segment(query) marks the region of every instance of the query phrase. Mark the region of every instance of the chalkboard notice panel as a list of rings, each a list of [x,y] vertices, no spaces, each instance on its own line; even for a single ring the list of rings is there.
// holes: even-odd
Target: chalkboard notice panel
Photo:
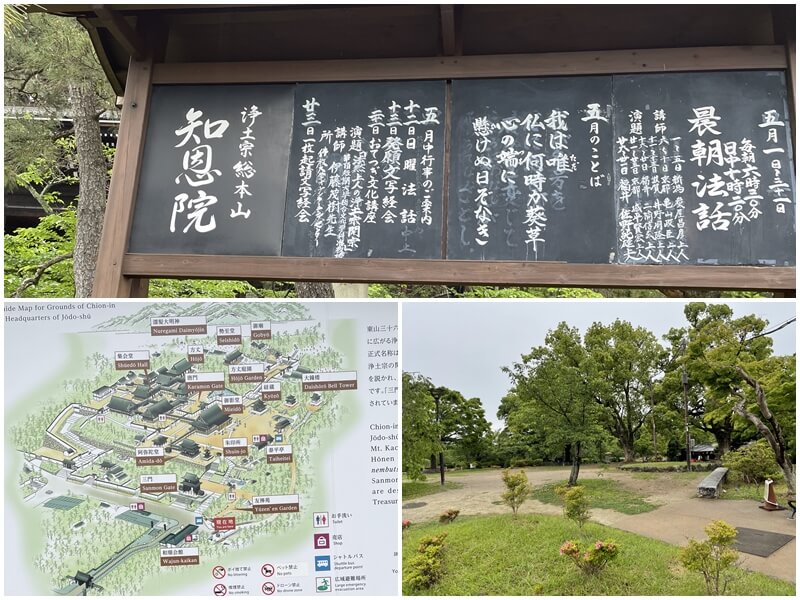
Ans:
[[[293,104],[293,85],[154,86],[133,222],[129,242],[129,252],[177,254],[208,254],[276,256],[280,254]]]
[[[309,84],[297,85],[282,254],[286,256],[401,258],[441,258],[445,81]]]
[[[778,71],[653,74],[614,77],[614,152],[619,262],[635,264],[795,265],[795,217],[793,167],[784,75]]]
[[[612,179],[611,76],[474,80],[453,81],[453,135],[448,213],[447,257],[451,259],[557,261],[588,263],[608,263],[615,249],[615,230]]]
[[[793,164],[785,79],[782,71],[722,71],[714,72],[571,77],[457,80],[452,82],[450,168],[447,213],[443,215],[446,81],[360,82],[281,85],[154,86],[129,247],[131,253],[362,258],[441,259],[446,232],[446,259],[549,261],[576,263],[737,265],[791,266],[795,264],[795,214]]]

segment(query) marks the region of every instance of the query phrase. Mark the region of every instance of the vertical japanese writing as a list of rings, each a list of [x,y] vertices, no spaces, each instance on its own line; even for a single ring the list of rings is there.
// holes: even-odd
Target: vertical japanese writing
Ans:
[[[492,160],[487,154],[490,142],[489,138],[495,126],[489,124],[486,116],[475,118],[472,125],[476,139],[475,144],[476,157],[474,163],[476,168],[475,177],[476,188],[474,201],[475,205],[474,213],[476,222],[476,229],[475,242],[482,246],[487,244],[489,240],[489,232],[488,225],[493,219],[493,214],[489,206],[489,197],[493,192],[489,189],[490,175],[492,167]],[[467,228],[462,226],[462,243],[466,243],[463,238]]]
[[[300,125],[304,128],[304,136],[302,140],[301,153],[299,164],[299,186],[296,204],[297,211],[295,215],[299,223],[306,223],[310,222],[311,195],[313,190],[312,181],[314,177],[316,157],[315,146],[315,127],[321,123],[316,116],[316,108],[320,105],[313,96],[303,104],[304,118]]]
[[[460,196],[459,218],[462,245],[470,244],[469,236],[479,247],[490,243],[493,231],[501,236],[501,242],[511,249],[523,242],[529,254],[536,260],[544,243],[548,217],[546,208],[548,204],[552,210],[565,210],[564,184],[577,167],[578,162],[574,154],[568,154],[570,135],[567,120],[570,112],[554,108],[545,118],[541,112],[530,112],[517,116],[497,118],[482,114],[472,117],[470,125],[473,139],[470,172],[474,185],[466,188],[471,194],[469,198]],[[471,220],[473,224],[471,233],[466,229]],[[465,207],[465,200],[470,200],[471,208]]]
[[[416,241],[425,230],[433,225],[433,200],[436,190],[434,170],[437,153],[435,125],[440,125],[441,108],[433,106],[424,106],[414,98],[394,99],[370,108],[361,124],[343,123],[341,117],[330,128],[314,129],[321,124],[317,114],[324,109],[322,96],[304,98],[306,137],[302,140],[298,170],[298,210],[295,216],[298,224],[305,223],[310,227],[314,247],[318,253],[331,253],[336,259],[360,252],[365,232],[373,228],[382,232],[380,236],[385,245],[387,232],[396,231],[397,243],[391,252],[412,255],[417,254]]]
[[[209,213],[209,208],[218,202],[217,197],[209,194],[202,188],[213,183],[222,172],[218,169],[213,168],[213,155],[212,146],[208,143],[200,143],[215,139],[221,139],[230,124],[225,120],[212,121],[208,119],[202,120],[203,112],[191,107],[186,114],[186,125],[174,131],[177,138],[183,138],[173,147],[180,148],[187,146],[191,140],[194,145],[184,151],[182,164],[183,170],[175,179],[175,184],[179,185],[183,182],[192,188],[197,188],[191,193],[181,192],[174,196],[174,200],[170,225],[170,232],[176,232],[178,214],[184,214],[188,222],[182,230],[183,234],[193,227],[199,233],[206,233],[216,228],[215,216]]]
[[[589,175],[588,180],[590,188],[600,188],[610,185],[611,181],[611,175],[608,170],[604,170],[601,165],[600,146],[601,140],[600,123],[602,122],[608,125],[609,121],[608,112],[608,107],[604,112],[598,102],[588,104],[581,121],[589,123],[589,139],[591,150]]]
[[[352,199],[348,215],[347,230],[345,237],[345,247],[341,255],[357,249],[361,241],[361,224],[364,213],[362,206],[367,153],[363,148],[362,128],[358,125],[350,128],[350,145],[348,150],[353,158],[352,163],[352,175],[350,192]]]
[[[688,245],[685,234],[685,208],[683,170],[684,160],[681,156],[680,136],[668,137],[667,113],[663,108],[645,112],[635,108],[627,114],[627,132],[616,139],[615,150],[618,173],[617,191],[619,199],[618,234],[619,260],[624,263],[652,262],[661,264],[678,263],[688,260]]]
[[[245,106],[241,112],[241,122],[244,127],[240,136],[239,151],[240,160],[233,166],[233,170],[238,180],[234,193],[239,198],[236,209],[231,209],[230,218],[242,216],[246,219],[251,216],[251,210],[243,208],[243,201],[245,196],[252,196],[247,182],[256,174],[252,159],[252,153],[256,139],[253,130],[253,126],[258,116],[262,114],[256,105],[251,105],[249,108]]]
[[[763,212],[761,206],[763,196],[760,192],[761,175],[756,163],[753,142],[745,137],[740,141],[721,139],[721,116],[716,114],[715,106],[693,107],[694,117],[687,120],[691,123],[690,133],[696,132],[697,137],[691,147],[692,153],[691,161],[696,163],[700,170],[692,184],[697,198],[701,200],[696,208],[690,211],[697,216],[697,230],[729,231],[731,223],[738,225],[758,219]]]
[[[547,137],[550,154],[546,164],[552,168],[551,174],[548,178],[552,186],[550,197],[553,209],[558,210],[565,210],[565,198],[563,190],[569,173],[575,172],[577,168],[577,161],[574,154],[567,154],[569,149],[568,144],[571,135],[568,128],[567,119],[569,112],[555,108],[544,122],[548,129]]]
[[[789,196],[791,192],[790,186],[783,178],[783,165],[780,157],[785,156],[786,134],[785,123],[779,119],[779,114],[777,110],[767,110],[762,115],[762,121],[758,126],[766,131],[766,143],[771,145],[761,151],[770,158],[770,168],[773,178],[768,188],[776,213],[785,214],[787,205],[791,205],[792,201]]]

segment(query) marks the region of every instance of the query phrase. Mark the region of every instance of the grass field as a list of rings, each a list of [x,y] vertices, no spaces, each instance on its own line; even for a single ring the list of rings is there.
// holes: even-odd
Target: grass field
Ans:
[[[655,471],[672,471],[676,469],[686,469],[686,461],[660,461],[658,462],[636,462],[619,464],[616,468],[623,471],[631,471],[637,469],[645,469]],[[710,469],[712,465],[706,462],[693,463],[693,469],[699,472],[706,472]]]
[[[450,481],[445,481],[445,486],[441,486],[438,478],[434,481],[425,481],[419,482],[403,481],[402,486],[402,500],[404,501],[429,495],[442,492],[447,490],[461,488],[464,484]]]
[[[753,485],[749,484],[727,482],[722,484],[723,490],[719,498],[731,500],[751,500],[761,502],[764,497],[764,484],[759,484]],[[774,488],[778,503],[785,506],[788,489],[784,482],[776,482]]]
[[[657,506],[646,501],[644,497],[624,488],[617,482],[607,479],[594,479],[583,481],[579,480],[578,484],[584,487],[591,507],[598,508],[612,509],[625,514],[639,514],[654,510]],[[561,498],[556,492],[556,488],[566,484],[566,480],[541,486],[534,489],[532,496],[535,499],[548,504],[563,505]]]
[[[654,479],[658,479],[668,484],[669,481],[695,481],[699,482],[709,474],[706,472],[684,472],[659,472],[643,471],[641,472],[629,472],[628,474],[634,479],[650,480]]]
[[[403,565],[404,575],[422,537],[447,532],[443,565],[444,575],[433,587],[420,593],[429,595],[705,595],[705,589],[701,576],[685,571],[677,559],[678,548],[669,544],[593,523],[586,524],[583,531],[587,541],[612,539],[618,543],[620,550],[618,558],[598,575],[584,576],[559,553],[560,544],[569,539],[580,539],[581,535],[576,525],[560,517],[537,515],[521,515],[515,519],[510,515],[463,517],[446,526],[431,522],[413,526],[403,534]],[[740,571],[728,593],[734,595],[795,595],[795,588],[793,584],[759,574]],[[403,594],[414,595],[411,591],[404,588]]]

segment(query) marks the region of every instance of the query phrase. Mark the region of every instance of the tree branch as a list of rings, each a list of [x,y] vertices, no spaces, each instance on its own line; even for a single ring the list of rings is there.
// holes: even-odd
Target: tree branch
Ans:
[[[47,269],[56,264],[72,258],[74,253],[70,252],[65,254],[57,256],[47,261],[38,267],[33,276],[22,281],[20,285],[14,293],[12,297],[19,298],[24,291],[24,290],[37,284],[44,273]]]
[[[780,426],[767,404],[765,394],[759,382],[748,374],[742,367],[737,365],[736,370],[751,387],[755,390],[756,402],[761,414],[769,426],[769,428],[762,423],[760,428],[757,424],[756,426],[763,434],[763,429],[769,431],[774,441],[770,442],[780,463],[784,461],[787,444]],[[749,414],[744,407],[744,402],[740,400],[737,404],[741,411]],[[751,422],[755,425],[753,418],[746,416]],[[766,438],[768,434],[764,434]],[[740,413],[740,416],[745,416]]]

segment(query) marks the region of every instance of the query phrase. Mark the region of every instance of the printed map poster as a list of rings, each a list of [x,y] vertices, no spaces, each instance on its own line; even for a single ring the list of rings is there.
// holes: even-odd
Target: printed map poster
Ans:
[[[321,593],[356,595],[397,595],[399,454],[397,309],[395,303],[175,302],[8,302],[5,304],[5,595],[314,595]]]

